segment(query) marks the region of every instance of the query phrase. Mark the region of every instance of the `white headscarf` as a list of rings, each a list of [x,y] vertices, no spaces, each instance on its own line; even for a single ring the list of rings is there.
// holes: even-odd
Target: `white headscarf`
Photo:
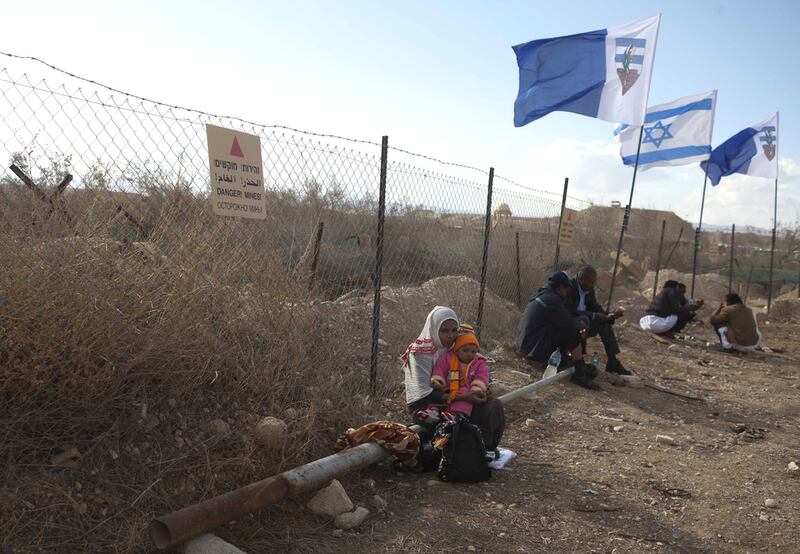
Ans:
[[[447,349],[442,345],[439,339],[439,329],[446,320],[453,320],[458,324],[458,317],[452,309],[444,306],[436,306],[428,315],[422,330],[415,342],[410,345],[402,356],[405,378],[406,400],[409,404],[426,396],[433,390],[430,383],[433,367],[439,357],[445,353]]]

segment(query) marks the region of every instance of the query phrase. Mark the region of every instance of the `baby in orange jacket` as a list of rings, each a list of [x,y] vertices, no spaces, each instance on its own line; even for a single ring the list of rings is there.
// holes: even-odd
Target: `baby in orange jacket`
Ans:
[[[441,356],[435,365],[432,374],[431,382],[434,389],[449,392],[447,400],[448,410],[470,416],[473,404],[485,401],[490,377],[485,358],[479,354],[480,345],[476,336],[470,332],[461,334],[457,337],[452,349]]]

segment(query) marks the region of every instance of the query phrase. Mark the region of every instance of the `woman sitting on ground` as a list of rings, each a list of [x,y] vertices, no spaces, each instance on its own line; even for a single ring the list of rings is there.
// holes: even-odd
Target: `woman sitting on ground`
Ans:
[[[437,306],[428,314],[423,328],[415,342],[410,345],[402,357],[405,381],[407,407],[412,414],[429,406],[447,404],[447,394],[443,391],[433,389],[431,382],[434,365],[453,345],[458,335],[459,325],[457,314],[449,307]],[[473,406],[469,420],[481,429],[485,445],[488,450],[496,450],[504,430],[504,414],[502,402],[492,397],[491,388],[488,393],[477,391],[470,395],[468,400]]]

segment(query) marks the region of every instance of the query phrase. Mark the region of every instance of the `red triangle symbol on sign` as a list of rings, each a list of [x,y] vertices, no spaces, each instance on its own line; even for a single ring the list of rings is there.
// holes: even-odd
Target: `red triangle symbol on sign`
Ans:
[[[230,153],[231,156],[242,157],[243,159],[244,155],[238,141],[236,137],[234,137]]]

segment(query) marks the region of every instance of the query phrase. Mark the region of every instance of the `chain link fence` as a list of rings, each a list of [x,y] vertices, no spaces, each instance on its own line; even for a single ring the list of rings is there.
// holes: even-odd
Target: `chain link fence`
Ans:
[[[23,62],[20,67],[0,69],[0,114],[5,122],[0,141],[2,204],[2,229],[15,235],[6,242],[6,258],[23,258],[12,244],[20,240],[96,240],[139,255],[197,282],[246,292],[248,287],[276,286],[279,279],[289,301],[313,298],[330,300],[373,286],[381,144],[251,123],[151,101],[58,73],[66,84],[54,85],[20,71],[28,68]],[[488,171],[441,161],[395,148],[389,143],[382,284],[390,286],[418,285],[437,276],[458,275],[480,280],[486,221]],[[490,200],[487,285],[493,293],[520,306],[545,279],[554,258],[561,198],[551,193],[534,191],[497,175]],[[246,132],[261,137],[268,211],[264,222],[242,221],[213,216],[209,204],[206,123]],[[611,263],[606,252],[613,249],[621,214],[569,197],[567,207],[584,211],[572,246],[562,249],[560,266],[568,270],[583,262],[607,268]],[[635,210],[624,249],[646,266],[654,266],[653,251],[658,241],[657,225],[637,223]],[[667,265],[689,271],[694,230],[669,223],[664,256]],[[701,261],[699,271],[713,270],[714,248]],[[476,321],[478,298],[474,310],[463,317]]]
[[[276,286],[279,279],[289,301],[311,298],[331,300],[373,286],[380,156],[380,143],[267,126],[155,102],[57,73],[66,84],[56,85],[23,72],[29,67],[23,62],[0,70],[0,113],[4,122],[0,143],[3,229],[14,236],[6,240],[5,257],[33,263],[12,245],[21,240],[95,240],[131,252],[198,282],[245,292],[247,287]],[[387,170],[383,285],[414,286],[436,277],[458,275],[480,280],[486,221],[488,171],[441,161],[395,148],[390,143]],[[560,196],[531,190],[497,175],[490,201],[487,285],[492,292],[519,306],[543,282],[554,258],[560,208]],[[268,211],[263,223],[215,217],[209,207],[206,123],[254,134],[261,138]],[[586,213],[577,226],[575,244],[562,250],[561,267],[568,269],[584,262],[607,268],[622,214],[570,197],[566,206]],[[637,223],[635,210],[624,249],[646,267],[652,267],[659,226]],[[688,272],[692,253],[693,229],[670,222],[666,235],[665,264]],[[699,272],[715,270],[716,246],[700,258]],[[716,233],[704,234],[709,245],[719,241]],[[477,297],[475,310],[463,317],[474,321],[477,317]]]
[[[94,379],[106,379],[96,391],[120,390],[132,374],[197,375],[197,382],[223,374],[289,383],[276,368],[316,365],[347,368],[367,365],[366,344],[374,350],[383,333],[374,333],[365,307],[375,286],[375,248],[383,240],[382,286],[393,288],[414,287],[452,276],[458,279],[438,282],[464,321],[479,324],[483,291],[520,306],[551,270],[561,196],[533,190],[497,175],[489,196],[489,170],[449,163],[390,146],[383,161],[379,142],[315,134],[167,105],[118,91],[51,68],[44,78],[32,76],[41,66],[12,59],[0,72],[0,261],[5,269],[0,280],[4,331],[1,351],[5,394],[35,405],[37,395],[54,388],[56,398],[87,404],[84,396],[72,394]],[[267,211],[264,221],[219,217],[212,212],[206,129],[208,124],[256,135],[261,139]],[[378,238],[378,215],[382,160],[386,165],[384,234]],[[348,297],[364,300],[349,316],[336,314],[337,301]],[[370,362],[383,364],[383,376],[397,365],[396,354]],[[349,394],[375,394],[376,384],[347,387]],[[508,339],[507,330],[481,329],[501,342]],[[409,341],[414,331],[406,328],[392,342]],[[316,349],[296,339],[297,334],[315,338]],[[580,210],[590,204],[570,197],[568,205]],[[313,308],[315,303],[329,312],[325,320]],[[302,401],[297,392],[286,392],[290,401]],[[383,387],[397,386],[394,374]]]
[[[0,156],[5,162],[0,174],[3,190],[3,224],[6,231],[23,232],[18,238],[44,240],[80,238],[109,241],[202,281],[238,289],[263,283],[265,273],[283,275],[294,299],[311,296],[331,300],[354,290],[372,287],[380,156],[380,144],[266,126],[162,104],[71,79],[59,86],[5,68],[0,71],[0,112],[4,120]],[[417,285],[436,276],[457,275],[480,279],[486,215],[487,172],[447,163],[389,147],[383,282],[388,286]],[[541,281],[553,252],[560,199],[554,194],[525,192],[515,183],[498,177],[492,204],[488,283],[493,292],[518,304]],[[206,123],[254,134],[261,138],[268,210],[264,222],[241,221],[213,216],[210,210]],[[517,233],[520,246],[519,260],[514,254]],[[578,208],[589,204],[570,200]],[[516,285],[517,264],[521,283]]]

